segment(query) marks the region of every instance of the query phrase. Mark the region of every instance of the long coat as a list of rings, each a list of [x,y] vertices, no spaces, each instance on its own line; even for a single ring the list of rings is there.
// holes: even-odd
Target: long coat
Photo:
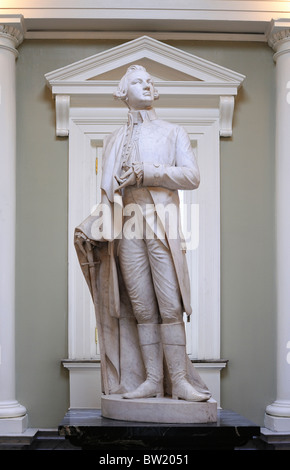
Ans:
[[[98,209],[75,229],[75,246],[82,270],[89,287],[95,305],[101,355],[103,386],[104,393],[119,393],[136,388],[145,378],[145,374],[138,339],[136,323],[121,275],[115,250],[116,241],[121,236],[122,222],[116,223],[116,214],[122,214],[122,197],[115,175],[120,175],[122,163],[123,149],[126,142],[127,126],[123,126],[107,137],[104,142],[102,172],[102,199],[101,206],[108,208],[106,219],[112,230],[100,236],[95,229],[96,221],[99,228],[99,214]],[[157,212],[168,205],[174,208],[179,220],[179,201],[178,190],[192,190],[199,186],[199,171],[188,135],[182,127],[157,119],[153,110],[145,114],[139,137],[138,159],[143,163],[144,170],[143,185],[148,189]],[[170,237],[170,228],[163,217],[164,229],[175,267],[184,310],[187,314],[191,315],[190,296],[190,284],[181,230],[173,231],[178,236]],[[188,377],[198,390],[207,390],[206,386],[189,360],[188,362]],[[123,348],[130,349],[133,354],[122,354]],[[166,391],[170,390],[170,383],[165,384]]]
[[[156,118],[156,113],[152,110],[145,114],[139,137],[138,158],[143,164],[144,170],[143,186],[148,189],[160,220],[164,222],[164,227],[174,264],[185,311],[189,316],[191,312],[190,299],[190,285],[185,253],[185,246],[180,227],[180,207],[178,190],[193,190],[199,186],[199,172],[194,153],[187,133],[182,127]],[[124,126],[108,137],[104,145],[104,153],[102,180],[102,189],[110,203],[114,203],[118,194],[118,184],[116,179],[112,176],[120,174],[122,162],[122,151],[125,141],[127,127]],[[164,219],[163,214],[159,213],[165,207],[172,207],[176,216],[176,223],[178,230],[174,231],[169,225],[170,219]],[[172,237],[172,231],[176,236]]]

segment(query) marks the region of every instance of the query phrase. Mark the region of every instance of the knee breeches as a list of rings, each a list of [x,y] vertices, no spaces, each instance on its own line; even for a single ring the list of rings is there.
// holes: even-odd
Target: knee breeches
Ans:
[[[155,238],[151,239],[130,239],[122,238],[119,242],[119,260],[123,278],[125,283],[132,306],[134,314],[138,323],[173,323],[181,321],[183,312],[180,291],[172,258],[170,251],[164,243],[160,240]]]

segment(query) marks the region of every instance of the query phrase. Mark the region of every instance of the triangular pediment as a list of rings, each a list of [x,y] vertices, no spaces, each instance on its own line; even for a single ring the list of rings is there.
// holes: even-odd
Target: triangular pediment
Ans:
[[[52,88],[54,84],[70,84],[74,83],[119,81],[128,67],[133,64],[137,64],[144,65],[156,81],[164,82],[199,82],[221,84],[230,84],[239,87],[244,80],[244,76],[240,74],[161,42],[146,36],[144,36],[113,48],[49,73],[45,75],[48,85]]]
[[[159,82],[162,81],[191,81],[200,80],[197,78],[189,75],[181,71],[168,66],[150,59],[146,57],[138,59],[138,64],[144,66],[148,71],[154,80]],[[90,78],[89,80],[115,81],[119,81],[124,74],[125,74],[128,67],[137,63],[136,60],[131,62],[127,62],[123,65],[114,69],[105,72]]]
[[[139,38],[110,49],[46,74],[45,78],[55,98],[56,104],[56,119],[57,135],[68,135],[68,125],[70,116],[74,113],[88,113],[88,109],[94,109],[125,108],[123,102],[112,99],[120,80],[130,65],[143,65],[153,78],[161,99],[158,102],[159,107],[170,109],[179,108],[203,109],[208,115],[209,111],[220,116],[220,134],[224,136],[231,135],[232,118],[234,107],[234,97],[245,78],[243,75],[146,36]]]

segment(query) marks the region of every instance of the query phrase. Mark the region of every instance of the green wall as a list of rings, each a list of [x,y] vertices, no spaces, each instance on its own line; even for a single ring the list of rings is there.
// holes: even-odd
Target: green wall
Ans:
[[[246,75],[246,80],[236,100],[233,137],[221,140],[221,357],[230,361],[222,374],[222,407],[233,410],[263,426],[264,408],[275,399],[275,338],[274,177],[275,66],[272,59],[272,52],[267,45],[258,43],[188,42],[172,42],[171,45]],[[51,94],[45,83],[44,74],[117,45],[116,41],[27,41],[19,47],[17,63],[17,206],[16,321],[16,374],[17,400],[27,408],[31,427],[56,428],[67,410],[69,402],[68,372],[61,366],[61,360],[67,357],[67,215],[68,193],[68,139],[55,137],[55,109]]]

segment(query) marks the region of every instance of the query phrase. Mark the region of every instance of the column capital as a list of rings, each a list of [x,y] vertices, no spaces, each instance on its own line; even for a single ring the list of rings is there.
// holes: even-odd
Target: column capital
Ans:
[[[274,56],[274,58],[281,53],[290,52],[290,18],[288,19],[284,19],[272,20],[270,24],[266,33],[267,40],[269,45],[276,53]]]
[[[24,38],[24,34],[23,17],[20,15],[0,15],[0,49],[3,48],[9,50],[17,55],[16,49],[22,42]]]

